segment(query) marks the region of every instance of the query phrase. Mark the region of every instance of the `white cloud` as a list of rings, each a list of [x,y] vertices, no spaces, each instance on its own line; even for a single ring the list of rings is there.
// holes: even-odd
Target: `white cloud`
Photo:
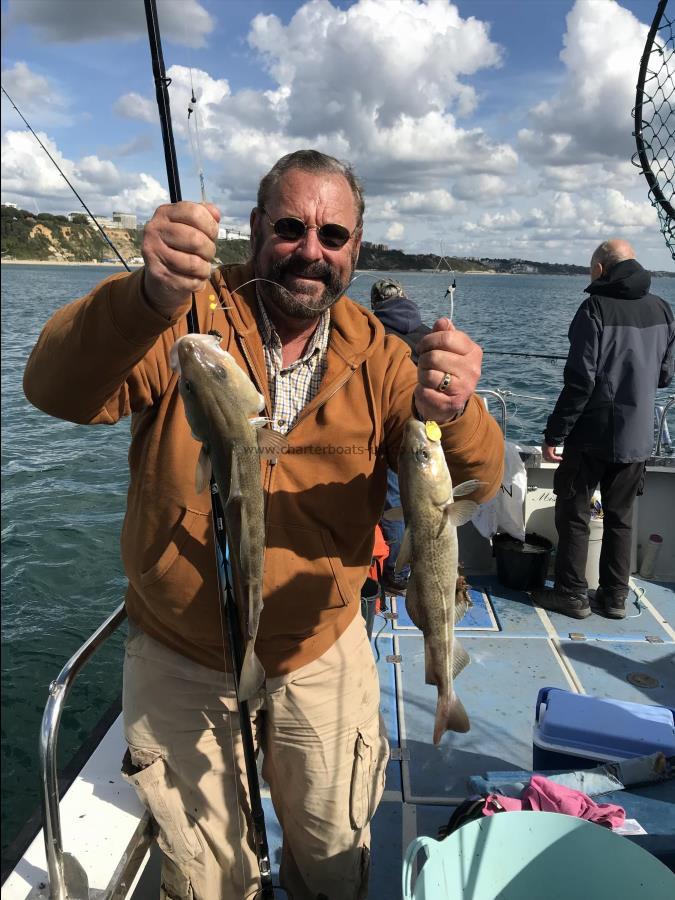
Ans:
[[[113,105],[113,112],[125,118],[141,121],[154,124],[159,122],[157,106],[156,102],[135,92],[130,92],[120,97]]]
[[[46,77],[34,71],[23,61],[17,61],[13,66],[2,71],[2,84],[10,97],[28,120],[36,119],[46,126],[71,124],[72,118],[68,111],[68,102],[59,89]],[[2,98],[3,112],[10,116],[10,122],[15,117],[18,124],[19,118],[3,93]]]
[[[411,214],[434,215],[443,215],[453,210],[456,204],[454,199],[447,191],[440,189],[426,192],[415,191],[406,193],[397,203],[398,209],[402,212]]]
[[[623,8],[614,0],[577,0],[567,19],[567,29],[560,57],[565,65],[566,73],[560,89],[554,96],[537,104],[531,111],[533,128],[525,129],[519,134],[521,150],[531,159],[569,166],[611,158],[627,159],[634,151],[632,111],[635,100],[635,86],[639,64],[648,29],[630,11]]]
[[[95,213],[110,214],[115,207],[146,215],[168,199],[166,190],[151,176],[143,173],[135,174],[119,170],[112,162],[91,155],[76,161],[65,158],[56,145],[44,132],[38,132],[40,139],[68,178]],[[2,182],[2,202],[14,202],[21,206],[32,205],[32,198],[37,197],[44,211],[62,211],[73,207],[73,194],[53,164],[37,146],[34,137],[27,132],[9,131],[2,136],[3,177]]]
[[[147,38],[147,27],[143,3],[138,0],[116,0],[112,2],[101,0],[8,0],[6,26],[23,25],[34,26],[40,39],[48,43],[75,43],[86,41]],[[215,24],[211,16],[198,0],[158,0],[158,18],[161,37],[189,47],[202,47]]]
[[[400,222],[393,222],[389,227],[386,232],[386,236],[387,240],[395,241],[399,240],[403,237],[405,230],[404,225]]]

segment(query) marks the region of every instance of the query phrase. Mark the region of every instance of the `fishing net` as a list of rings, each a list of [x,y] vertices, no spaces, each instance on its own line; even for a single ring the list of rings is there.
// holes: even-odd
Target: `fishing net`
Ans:
[[[675,261],[675,212],[673,204],[675,189],[675,116],[672,111],[675,97],[675,46],[672,21],[666,13],[668,0],[660,0],[647,39],[640,66],[634,113],[637,152],[633,158],[633,163],[641,169],[649,185],[649,197],[658,214],[661,229],[672,256]]]

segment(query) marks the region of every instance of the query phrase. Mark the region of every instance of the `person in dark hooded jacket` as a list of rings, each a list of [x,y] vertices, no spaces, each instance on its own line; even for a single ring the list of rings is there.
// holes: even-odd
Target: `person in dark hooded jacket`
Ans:
[[[546,426],[542,454],[545,461],[560,463],[554,477],[555,519],[559,540],[555,563],[555,588],[534,593],[540,606],[582,619],[591,614],[585,574],[588,549],[591,497],[599,483],[602,498],[603,532],[597,600],[609,618],[624,618],[630,572],[632,509],[643,483],[645,462],[652,454],[654,410],[657,388],[667,387],[673,379],[675,332],[672,309],[663,299],[649,293],[651,277],[637,261],[632,246],[622,239],[606,240],[594,252],[591,261],[591,283],[585,290],[590,295],[581,305],[569,328],[570,349],[564,372],[564,386]],[[564,443],[562,458],[555,448]]]
[[[386,334],[394,334],[410,346],[413,361],[417,363],[416,346],[423,336],[430,332],[431,328],[423,323],[417,305],[406,296],[402,285],[395,281],[386,279],[375,282],[371,289],[371,306],[374,314],[384,326]],[[404,531],[405,524],[402,520],[391,521],[383,517],[379,523],[385,539],[389,547],[389,555],[383,563],[382,586],[388,591],[395,594],[404,594],[409,576],[409,567],[405,567],[399,573],[395,573],[395,565]],[[395,472],[388,470],[387,477],[387,492],[384,511],[401,506],[398,478]]]

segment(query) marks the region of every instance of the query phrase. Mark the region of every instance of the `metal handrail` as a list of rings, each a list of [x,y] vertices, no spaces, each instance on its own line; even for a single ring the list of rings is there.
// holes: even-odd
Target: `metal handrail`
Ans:
[[[664,407],[661,415],[658,434],[654,454],[655,457],[660,456],[662,438],[666,421],[666,415],[671,406],[675,405],[675,393],[669,397],[669,398]]]
[[[41,723],[39,751],[40,759],[41,793],[44,827],[44,836],[51,900],[87,900],[89,893],[86,873],[75,857],[63,851],[60,812],[60,803],[56,757],[58,733],[63,707],[76,675],[93,654],[127,617],[123,602],[115,610],[68,661],[54,681],[50,684],[49,695]]]
[[[501,427],[504,437],[506,437],[507,408],[505,398],[502,392],[498,390],[481,389],[474,392],[477,394],[483,396],[490,396],[495,397],[500,401],[501,407]]]

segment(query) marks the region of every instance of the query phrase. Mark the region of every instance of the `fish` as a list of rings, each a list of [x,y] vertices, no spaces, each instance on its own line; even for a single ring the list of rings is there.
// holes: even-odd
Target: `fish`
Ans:
[[[247,645],[238,681],[239,700],[249,700],[264,683],[265,671],[254,649],[263,603],[263,581],[265,536],[264,501],[260,468],[261,453],[277,453],[288,443],[285,437],[264,427],[270,421],[260,415],[264,408],[264,398],[231,354],[220,347],[218,335],[189,334],[178,339],[170,350],[170,365],[179,375],[178,388],[193,437],[202,444],[197,465],[195,484],[198,494],[207,488],[213,475],[222,504],[240,621]]]
[[[454,688],[454,679],[470,661],[469,655],[454,636],[454,628],[470,604],[468,597],[456,604],[456,587],[458,576],[458,549],[457,528],[471,519],[479,505],[471,500],[456,500],[476,490],[482,483],[476,480],[467,481],[454,488],[441,442],[441,430],[435,422],[422,422],[412,418],[405,424],[398,462],[401,509],[390,518],[403,518],[406,526],[395,568],[397,572],[409,565],[411,571],[405,598],[406,608],[412,620],[424,635],[426,684],[437,685],[438,695],[432,743],[438,745],[445,731],[466,732],[471,728],[468,715]]]

